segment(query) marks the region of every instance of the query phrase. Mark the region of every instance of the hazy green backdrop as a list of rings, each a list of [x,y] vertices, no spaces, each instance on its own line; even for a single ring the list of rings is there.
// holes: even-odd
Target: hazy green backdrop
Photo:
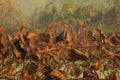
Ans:
[[[93,28],[97,27],[101,29],[109,32],[113,31],[120,30],[120,0],[0,0],[0,24],[8,29],[6,30],[10,32],[19,28],[23,25],[25,25],[30,28],[30,29],[35,30],[39,28],[45,28],[48,23],[56,22],[59,23],[59,26],[63,26],[64,22],[71,23],[74,28],[80,27],[79,26],[79,21],[83,21],[88,23],[89,25],[89,29],[93,29]],[[93,11],[97,14],[96,15],[95,17],[91,17],[89,13],[92,11]],[[89,19],[90,21],[87,20]]]

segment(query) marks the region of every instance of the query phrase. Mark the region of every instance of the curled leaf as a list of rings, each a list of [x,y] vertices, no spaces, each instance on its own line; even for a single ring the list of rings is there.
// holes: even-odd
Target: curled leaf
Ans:
[[[12,38],[8,33],[6,36],[7,40],[10,40],[8,41],[12,40]]]
[[[0,43],[5,47],[7,44],[5,37],[2,35],[0,37]]]
[[[57,70],[53,70],[50,74],[52,76],[54,76],[62,80],[66,80],[66,79],[62,73]]]
[[[0,59],[3,58],[3,55],[1,51],[0,52]]]
[[[4,32],[5,28],[2,26],[0,26],[0,32]]]
[[[67,33],[66,36],[66,41],[70,42],[71,41],[71,37],[70,33]]]
[[[27,36],[28,39],[32,39],[37,36],[37,34],[30,32],[29,32]]]
[[[24,79],[27,79],[29,77],[28,73],[24,73],[23,76]]]
[[[105,53],[111,57],[114,57],[116,55],[114,53],[106,49],[104,48],[106,47],[102,47],[102,49]]]
[[[94,64],[96,69],[102,69],[102,64],[101,60],[97,60]]]
[[[16,58],[20,58],[21,57],[21,53],[19,52],[15,46],[13,48],[14,53],[16,57]]]
[[[14,71],[15,69],[15,68],[12,64],[10,67],[10,71]]]
[[[87,54],[84,54],[80,51],[76,49],[72,48],[72,50],[71,48],[68,55],[70,56],[70,60],[74,61],[79,60],[87,60],[89,58],[85,55]]]

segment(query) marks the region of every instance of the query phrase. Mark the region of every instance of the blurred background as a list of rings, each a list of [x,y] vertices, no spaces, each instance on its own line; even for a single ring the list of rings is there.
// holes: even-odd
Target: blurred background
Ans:
[[[73,27],[73,29],[78,29],[76,28],[80,27],[80,23],[84,22],[87,23],[88,27],[88,29],[93,29],[97,27],[106,32],[109,32],[120,31],[120,0],[0,0],[0,25],[5,27],[7,33],[10,33],[18,29],[23,25],[27,26],[30,30],[36,31],[40,29],[45,29],[48,23],[52,23],[54,22],[58,23],[60,27],[63,26],[64,23],[70,23]]]

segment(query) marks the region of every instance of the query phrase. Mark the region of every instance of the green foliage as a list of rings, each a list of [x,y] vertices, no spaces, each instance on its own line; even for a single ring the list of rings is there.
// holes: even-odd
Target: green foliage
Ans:
[[[0,0],[0,25],[7,27],[8,30],[11,31],[15,29],[15,28],[12,27],[16,27],[16,28],[21,25],[22,25],[22,22],[24,22],[22,15],[20,4],[15,0]],[[7,33],[7,30],[6,31]]]
[[[50,7],[50,5],[48,6],[47,7],[44,11],[40,13],[40,17],[39,18],[38,23],[44,24],[43,26],[45,26],[45,24],[53,22],[53,21],[62,22],[62,23],[66,22],[70,23],[75,26],[79,26],[78,24],[79,20],[80,22],[81,20],[86,22],[86,21],[88,18],[92,21],[89,23],[91,27],[92,26],[98,27],[95,25],[99,23],[106,24],[107,26],[111,26],[115,24],[116,20],[119,21],[118,19],[119,15],[119,9],[118,11],[119,3],[118,5],[119,1],[117,0],[111,0],[113,1],[105,0],[93,0],[91,3],[91,0],[84,1],[82,0],[71,0],[67,1],[69,0],[63,0],[65,1],[62,0],[62,4],[60,9],[58,9],[58,7],[52,4]],[[90,11],[95,11],[97,13],[96,17],[92,17],[89,15]],[[112,17],[113,18],[112,23],[109,19]],[[116,13],[113,13],[114,11],[114,9]],[[117,5],[116,3],[117,1]],[[114,16],[112,15],[114,14]],[[106,23],[107,21],[107,25]],[[55,4],[55,1],[54,2]]]
[[[120,24],[120,8],[119,10],[120,4],[120,0],[0,0],[0,25],[3,25],[12,29],[12,27],[24,25],[26,25],[32,29],[32,30],[36,28],[34,27],[36,24],[40,24],[42,29],[43,28],[47,26],[46,25],[49,23],[55,22],[59,23],[60,26],[62,26],[65,22],[70,23],[74,26],[76,26],[73,28],[79,27],[79,21],[82,21],[87,22],[88,19],[90,19],[89,24],[89,26],[93,26],[96,27],[100,25],[98,24],[102,24],[106,25],[104,27],[112,26],[116,27],[120,25],[117,24]],[[95,17],[91,17],[90,14],[91,11],[93,11],[97,14]]]

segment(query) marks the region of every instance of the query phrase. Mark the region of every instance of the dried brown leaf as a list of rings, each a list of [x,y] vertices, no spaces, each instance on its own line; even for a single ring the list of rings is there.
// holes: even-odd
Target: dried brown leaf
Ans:
[[[62,73],[57,70],[53,70],[50,74],[52,76],[54,76],[62,80],[66,80],[66,79]]]

